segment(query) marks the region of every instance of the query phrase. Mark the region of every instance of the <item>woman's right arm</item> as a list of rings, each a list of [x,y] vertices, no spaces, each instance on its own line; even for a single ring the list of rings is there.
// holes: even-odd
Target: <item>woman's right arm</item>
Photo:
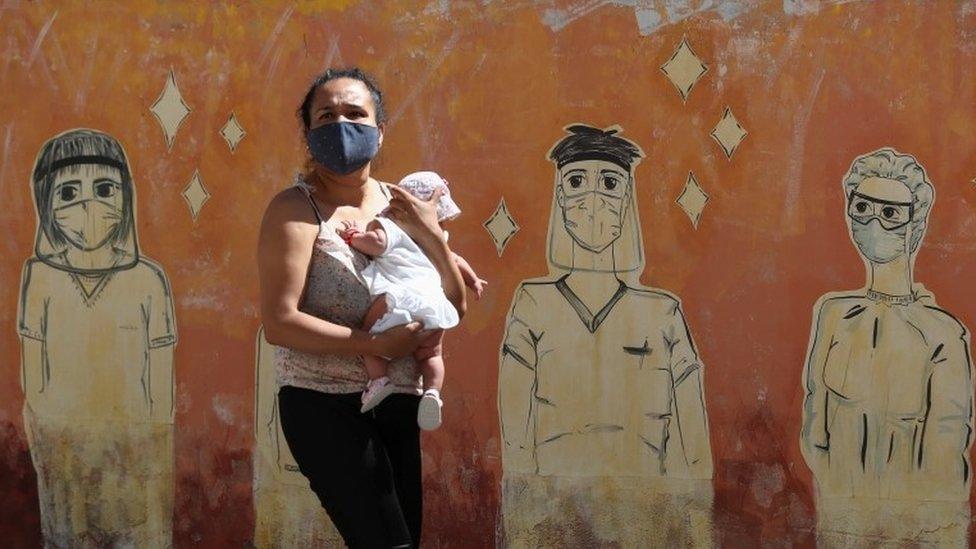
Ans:
[[[298,189],[288,189],[275,197],[267,208],[260,231],[258,250],[258,265],[260,278],[262,319],[267,341],[273,344],[319,355],[377,355],[397,357],[409,355],[422,339],[418,324],[390,330],[378,336],[371,336],[368,332],[331,323],[299,310],[317,230],[308,202]]]

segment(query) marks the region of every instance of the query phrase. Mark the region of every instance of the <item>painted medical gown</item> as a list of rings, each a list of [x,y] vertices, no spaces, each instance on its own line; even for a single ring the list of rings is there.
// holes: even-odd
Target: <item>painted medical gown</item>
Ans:
[[[590,312],[562,279],[523,283],[517,292],[508,321],[503,347],[499,387],[499,403],[502,425],[504,466],[507,473],[517,472],[571,476],[711,478],[712,466],[705,409],[702,394],[702,367],[677,300],[665,292],[630,288],[621,282],[617,292],[599,312]]]
[[[806,388],[802,442],[803,453],[816,478],[821,497],[859,497],[929,501],[965,501],[969,498],[970,472],[968,452],[972,431],[972,381],[967,330],[953,316],[936,306],[930,296],[894,298],[870,292],[866,295],[828,295],[821,299],[815,314],[815,329],[805,376]]]
[[[151,351],[176,344],[176,328],[168,283],[160,266],[141,257],[126,269],[104,272],[85,283],[79,275],[31,258],[25,265],[19,325],[20,336],[40,342],[40,389],[25,403],[24,416],[34,466],[37,472],[45,542],[55,546],[75,546],[90,542],[96,545],[168,546],[171,542],[173,483],[172,415],[167,402],[164,410],[153,410],[152,393],[173,391],[171,378],[163,388],[151,386]]]

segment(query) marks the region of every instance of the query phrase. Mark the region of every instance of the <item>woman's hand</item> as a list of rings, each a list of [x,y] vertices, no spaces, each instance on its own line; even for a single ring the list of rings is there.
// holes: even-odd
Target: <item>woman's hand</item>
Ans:
[[[437,220],[437,203],[443,193],[443,189],[436,189],[430,198],[425,201],[416,197],[396,186],[389,187],[393,195],[389,205],[389,216],[412,238],[418,242],[443,241],[443,232]]]
[[[450,249],[445,241],[437,218],[436,205],[442,194],[442,190],[435,190],[430,199],[423,201],[396,187],[391,185],[390,189],[393,194],[390,204],[388,215],[418,244],[436,268],[441,278],[441,285],[447,298],[454,306],[461,318],[466,312],[466,300],[463,280],[458,267],[452,258]]]
[[[428,334],[422,331],[422,325],[418,322],[413,322],[408,324],[392,328],[374,336],[372,342],[375,347],[375,354],[388,358],[394,359],[412,355],[415,350],[424,340]]]

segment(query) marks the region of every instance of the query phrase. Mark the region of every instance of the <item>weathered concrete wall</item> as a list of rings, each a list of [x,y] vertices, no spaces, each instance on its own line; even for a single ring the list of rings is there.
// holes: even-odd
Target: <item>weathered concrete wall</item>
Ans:
[[[311,76],[329,65],[357,64],[379,76],[392,116],[376,172],[387,182],[420,168],[445,175],[464,213],[451,229],[451,242],[491,284],[446,342],[445,426],[424,438],[426,541],[432,546],[648,544],[681,538],[700,545],[812,544],[820,538],[843,543],[914,539],[962,543],[969,531],[968,466],[972,386],[965,327],[976,322],[974,213],[976,158],[976,1],[655,1],[644,2],[268,2],[219,5],[201,2],[5,2],[0,9],[0,188],[5,198],[0,293],[0,534],[14,545],[34,545],[68,531],[92,542],[173,540],[175,545],[233,546],[335,539],[281,450],[262,348],[254,251],[262,208],[303,164],[303,145],[294,112]],[[134,224],[116,260],[140,259],[138,272],[96,257],[72,276],[61,259],[23,264],[45,250],[69,257],[82,247],[73,241],[38,246],[31,170],[45,140],[74,128],[94,128],[119,140],[131,171],[132,206],[107,189],[99,200]],[[911,193],[911,222],[891,231],[926,232],[919,251],[898,258],[923,287],[906,303],[855,290],[844,308],[817,305],[823,294],[862,287],[888,270],[851,242],[858,216],[842,182],[856,157],[887,146],[916,158],[936,192],[934,205]],[[580,205],[556,190],[569,175],[546,156],[576,123],[610,128],[643,151],[602,204],[621,215],[609,235],[610,263],[567,224]],[[820,406],[847,419],[818,430]],[[816,359],[824,337],[847,357]],[[496,210],[501,200],[519,230],[512,236]],[[556,283],[563,275],[587,274],[568,293]],[[657,301],[608,301],[619,289]],[[850,326],[861,307],[881,323]],[[105,504],[70,493],[107,489]],[[527,359],[511,338],[551,357]],[[903,437],[912,448],[902,463],[893,443]],[[677,410],[698,427],[677,433]],[[34,389],[26,414],[22,384]]]

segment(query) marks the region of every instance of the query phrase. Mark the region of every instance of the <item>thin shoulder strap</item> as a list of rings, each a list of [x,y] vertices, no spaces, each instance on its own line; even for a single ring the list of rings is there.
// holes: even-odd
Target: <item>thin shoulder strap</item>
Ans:
[[[310,204],[320,225],[324,222],[323,217],[311,194],[309,190],[303,186],[300,187],[308,199]]]

